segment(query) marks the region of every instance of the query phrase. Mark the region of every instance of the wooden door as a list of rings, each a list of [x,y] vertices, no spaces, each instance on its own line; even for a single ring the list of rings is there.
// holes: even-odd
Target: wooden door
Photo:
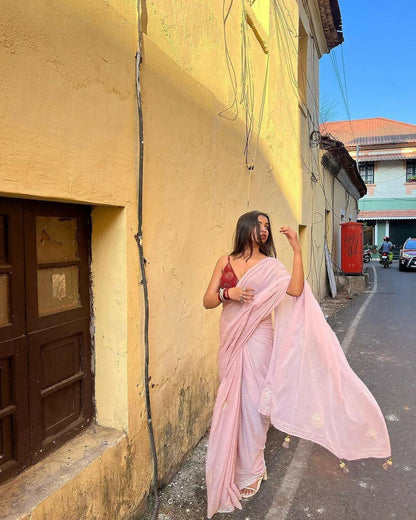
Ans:
[[[24,244],[22,239],[23,225],[23,208],[13,202],[6,199],[1,201],[0,210],[0,482],[20,471],[28,462],[29,456],[27,448],[29,443],[28,428],[29,418],[28,414],[27,355],[27,337],[25,333],[25,300],[24,277]],[[18,240],[13,239],[20,236]]]
[[[0,199],[1,230],[0,241],[0,354],[0,418],[2,422],[0,432],[0,481],[17,472],[26,465],[35,462],[51,449],[73,436],[92,419],[92,385],[91,368],[89,282],[89,208],[75,205],[5,199]]]

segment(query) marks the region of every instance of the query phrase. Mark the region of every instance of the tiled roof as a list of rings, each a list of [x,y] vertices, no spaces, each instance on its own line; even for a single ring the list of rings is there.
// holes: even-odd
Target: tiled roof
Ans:
[[[331,164],[326,161],[326,156],[330,155],[338,166],[337,171],[331,174],[337,176],[340,167],[343,168],[362,198],[367,192],[367,188],[358,171],[356,162],[348,152],[342,143],[327,136],[322,136],[320,146],[325,152],[322,158],[322,162],[323,166],[330,170],[332,169]]]
[[[402,220],[416,219],[416,209],[408,209],[404,210],[391,210],[369,211],[365,211],[361,210],[358,215],[357,220],[399,220],[404,219]]]
[[[326,42],[329,50],[333,49],[344,41],[342,30],[342,22],[338,0],[318,0],[318,2],[321,20]]]
[[[321,134],[330,134],[338,140],[342,141],[346,147],[354,147],[358,145],[392,144],[411,143],[416,142],[416,125],[409,124],[384,118],[373,118],[369,119],[363,119],[347,121],[326,122],[320,125]]]
[[[416,159],[416,152],[406,152],[404,153],[398,153],[376,154],[369,154],[359,153],[358,159],[360,163],[363,162],[375,162],[386,161],[399,160]]]

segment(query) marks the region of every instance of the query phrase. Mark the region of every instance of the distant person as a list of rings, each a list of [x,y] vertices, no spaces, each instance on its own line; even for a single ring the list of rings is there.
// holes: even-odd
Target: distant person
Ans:
[[[301,248],[295,231],[283,225],[280,229],[293,253],[293,262],[291,275],[277,259],[269,217],[264,212],[250,211],[238,219],[232,253],[219,257],[203,301],[205,308],[212,309],[222,304],[219,357],[220,384],[215,404],[207,452],[206,481],[208,500],[208,517],[241,508],[241,499],[254,497],[267,476],[264,453],[267,432],[270,422],[281,431],[319,443],[340,458],[351,460],[370,457],[390,457],[390,442],[383,414],[371,393],[350,367],[336,336],[324,318],[321,309],[304,277]]]
[[[379,253],[381,254],[386,253],[389,255],[389,263],[392,263],[393,258],[393,254],[392,249],[393,249],[393,245],[388,236],[385,236],[381,245],[379,249]]]

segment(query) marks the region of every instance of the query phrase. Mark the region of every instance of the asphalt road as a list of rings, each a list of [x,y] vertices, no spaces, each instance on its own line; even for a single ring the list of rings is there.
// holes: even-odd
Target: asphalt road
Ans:
[[[348,361],[376,398],[386,419],[392,445],[393,466],[386,472],[382,469],[382,460],[370,459],[348,462],[349,473],[340,471],[337,459],[329,452],[318,445],[296,439],[292,440],[290,449],[281,448],[284,434],[272,428],[269,432],[266,451],[269,480],[264,483],[255,498],[243,502],[243,511],[215,515],[215,520],[305,520],[309,519],[330,520],[416,520],[416,298],[416,272],[399,272],[396,260],[389,269],[384,269],[376,262],[369,263],[370,285],[367,293],[356,295],[349,305],[328,320],[347,352]],[[205,488],[203,480],[203,467],[206,444],[205,438],[174,480],[163,492],[159,520],[202,520],[205,516]]]
[[[326,520],[389,520],[416,520],[416,510],[416,315],[415,310],[416,272],[399,272],[397,261],[388,269],[383,269],[378,263],[372,262],[368,270],[372,280],[370,290],[374,291],[354,334],[347,355],[350,364],[376,398],[386,419],[392,445],[393,467],[387,472],[382,471],[378,459],[349,462],[349,474],[344,474],[335,468],[335,463],[325,450],[314,445],[305,471],[286,519],[291,520],[315,519]],[[367,294],[356,298],[349,307],[329,320],[341,342]]]

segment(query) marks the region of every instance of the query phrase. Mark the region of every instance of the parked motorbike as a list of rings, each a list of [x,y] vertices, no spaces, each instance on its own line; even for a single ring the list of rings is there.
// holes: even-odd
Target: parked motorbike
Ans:
[[[371,258],[371,249],[365,249],[363,252],[363,262],[366,263],[370,262]]]
[[[390,264],[389,255],[387,252],[383,252],[382,254],[381,252],[381,264],[382,264],[384,268],[388,268]]]

